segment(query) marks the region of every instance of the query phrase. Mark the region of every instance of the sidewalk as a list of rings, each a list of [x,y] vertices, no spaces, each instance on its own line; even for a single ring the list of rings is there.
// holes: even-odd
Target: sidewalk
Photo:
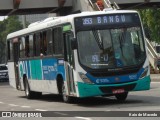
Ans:
[[[151,77],[151,82],[160,82],[160,74],[152,74],[150,75]]]

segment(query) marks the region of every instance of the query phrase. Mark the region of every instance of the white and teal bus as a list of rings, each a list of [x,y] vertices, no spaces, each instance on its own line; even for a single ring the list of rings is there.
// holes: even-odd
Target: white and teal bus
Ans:
[[[43,21],[37,22],[30,25],[25,29],[12,33],[7,36],[8,58],[8,65],[10,85],[20,90],[24,90],[27,98],[34,98],[35,96],[39,96],[45,93],[62,94],[64,102],[70,102],[72,98],[77,97],[106,96],[114,95],[119,100],[125,100],[129,92],[133,91],[150,90],[150,73],[145,40],[145,36],[139,15],[136,11],[124,10],[111,10],[109,11],[87,12],[56,18],[49,18]]]

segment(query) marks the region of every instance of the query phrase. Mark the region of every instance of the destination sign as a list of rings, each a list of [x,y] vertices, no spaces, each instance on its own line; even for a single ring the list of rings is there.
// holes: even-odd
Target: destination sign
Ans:
[[[75,23],[77,27],[82,27],[93,26],[97,26],[102,25],[100,26],[107,25],[117,25],[134,23],[139,23],[139,19],[138,14],[111,14],[109,15],[105,15],[93,16],[89,16],[78,18],[75,19]]]

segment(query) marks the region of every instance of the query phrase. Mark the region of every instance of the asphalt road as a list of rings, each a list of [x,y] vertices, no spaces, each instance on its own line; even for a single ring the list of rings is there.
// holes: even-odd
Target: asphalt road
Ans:
[[[65,119],[90,120],[105,119],[107,113],[110,112],[117,111],[121,111],[120,113],[112,113],[116,115],[115,116],[114,120],[118,120],[120,116],[126,112],[122,112],[124,111],[141,111],[142,115],[144,111],[159,111],[158,114],[160,114],[160,82],[152,82],[151,84],[151,88],[149,91],[131,92],[125,102],[119,102],[114,98],[116,97],[95,97],[83,99],[75,99],[75,101],[71,104],[63,103],[61,96],[56,95],[44,94],[43,95],[40,99],[36,99],[30,100],[26,99],[25,94],[24,96],[24,91],[18,91],[9,86],[8,83],[0,83],[0,111],[24,111],[22,112],[29,111],[40,112],[45,113],[45,111],[53,111],[47,113],[52,116],[57,116],[56,120],[61,118],[58,117],[63,117],[60,119]],[[45,119],[51,119],[49,118],[41,118],[42,120]],[[129,118],[134,120],[134,117]],[[77,112],[79,111],[86,111],[84,112]],[[127,118],[126,117],[122,119],[124,120]],[[113,120],[113,117],[109,118]],[[105,117],[98,117],[100,116],[104,116]],[[65,112],[67,111],[72,111],[70,112]],[[99,111],[97,112],[92,112],[94,111]],[[105,116],[104,113],[104,112],[106,112]],[[36,119],[34,118],[29,118],[32,119]],[[20,118],[16,118],[16,120],[18,119]],[[22,119],[26,119],[28,118],[24,118]],[[150,118],[146,118],[144,119],[148,119]],[[12,119],[14,118],[9,118]]]

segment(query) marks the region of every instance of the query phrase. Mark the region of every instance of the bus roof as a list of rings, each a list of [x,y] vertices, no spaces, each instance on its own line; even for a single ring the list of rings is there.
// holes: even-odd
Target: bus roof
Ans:
[[[76,14],[72,14],[67,16],[59,17],[55,17],[44,19],[46,20],[36,22],[31,24],[26,28],[9,34],[8,33],[7,40],[12,38],[16,38],[14,37],[25,35],[29,33],[33,33],[37,31],[45,29],[58,25],[67,23],[71,23],[72,25],[73,18],[86,16],[93,15],[109,14],[124,13],[137,13],[137,11],[131,10],[111,10],[107,11],[108,10],[104,11],[94,11],[92,12],[88,11]]]

